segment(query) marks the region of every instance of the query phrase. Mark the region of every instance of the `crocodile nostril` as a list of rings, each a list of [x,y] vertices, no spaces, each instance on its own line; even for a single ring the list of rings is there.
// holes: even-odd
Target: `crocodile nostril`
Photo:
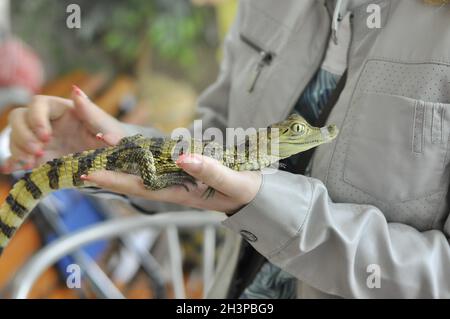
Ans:
[[[332,135],[336,134],[337,128],[335,125],[329,125],[328,127],[328,131],[330,135]]]

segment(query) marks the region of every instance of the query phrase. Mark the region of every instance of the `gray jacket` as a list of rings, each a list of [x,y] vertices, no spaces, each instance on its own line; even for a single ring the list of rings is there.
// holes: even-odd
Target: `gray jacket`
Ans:
[[[341,132],[336,142],[318,147],[312,161],[312,178],[281,172],[264,176],[261,188],[254,201],[223,223],[245,238],[268,259],[300,280],[299,291],[301,297],[412,298],[450,297],[450,255],[447,193],[449,184],[450,86],[450,8],[430,6],[419,0],[392,0],[370,1],[381,8],[381,28],[368,28],[367,1],[360,0],[361,4],[354,9],[347,84],[327,121],[339,126]],[[201,97],[199,105],[205,127],[262,127],[287,117],[297,99],[320,65],[331,30],[330,12],[325,5],[326,0],[242,0],[238,18],[226,41],[224,59],[219,78]],[[252,92],[247,91],[249,78],[260,58],[260,54],[240,39],[241,34],[263,49],[275,53],[272,63],[264,67]]]

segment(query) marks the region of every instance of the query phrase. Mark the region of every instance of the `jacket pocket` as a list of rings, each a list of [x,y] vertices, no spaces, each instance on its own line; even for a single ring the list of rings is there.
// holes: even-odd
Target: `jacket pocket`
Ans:
[[[269,67],[271,64],[275,56],[275,53],[264,49],[259,45],[253,41],[243,34],[240,34],[241,41],[248,45],[248,47],[254,50],[259,56],[258,60],[257,60],[253,69],[248,76],[247,91],[252,94],[258,81],[265,67]]]
[[[345,182],[382,201],[406,201],[430,196],[444,190],[446,183],[444,179],[444,174],[447,152],[447,148],[450,105],[441,103],[427,102],[400,96],[375,93],[360,93],[354,101],[358,107],[347,149],[344,170],[344,178]]]
[[[241,7],[242,11],[242,17],[237,31],[239,36],[236,40],[236,52],[240,52],[234,56],[230,97],[232,105],[237,105],[248,109],[257,104],[264,90],[270,83],[270,78],[276,69],[279,61],[278,54],[286,40],[289,31],[280,22],[273,19],[258,9],[253,2],[243,2]]]

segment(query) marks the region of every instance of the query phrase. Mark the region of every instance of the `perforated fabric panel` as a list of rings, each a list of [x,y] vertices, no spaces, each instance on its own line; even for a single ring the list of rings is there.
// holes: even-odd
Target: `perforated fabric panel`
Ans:
[[[401,201],[388,202],[380,200],[344,181],[343,176],[347,153],[352,136],[352,128],[357,118],[359,103],[355,103],[356,97],[366,93],[373,93],[404,96],[410,98],[429,102],[450,103],[450,85],[449,81],[450,67],[445,65],[437,64],[413,64],[373,60],[367,62],[360,76],[358,84],[353,94],[345,120],[341,125],[341,129],[328,171],[325,183],[334,202],[367,204],[375,206],[381,210],[389,222],[398,222],[410,225],[422,231],[432,229],[442,218],[446,214],[445,205],[442,205],[446,190],[425,197]],[[447,135],[443,146],[447,146]],[[443,175],[448,176],[448,168]]]
[[[430,102],[450,103],[450,84],[449,82],[450,66],[439,64],[418,64],[390,62],[384,61],[372,60],[367,62],[366,66],[360,79],[360,90],[367,93],[378,93],[383,94],[398,95]]]

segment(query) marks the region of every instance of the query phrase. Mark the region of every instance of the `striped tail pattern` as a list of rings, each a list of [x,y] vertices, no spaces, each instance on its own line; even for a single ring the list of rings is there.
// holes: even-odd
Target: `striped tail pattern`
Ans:
[[[60,189],[75,188],[80,188],[89,186],[81,179],[81,175],[90,173],[97,170],[107,169],[108,163],[112,159],[108,155],[114,156],[113,148],[103,148],[70,155],[50,161],[25,174],[13,187],[0,208],[0,255],[16,231],[22,224],[29,214],[42,198],[51,193]]]

